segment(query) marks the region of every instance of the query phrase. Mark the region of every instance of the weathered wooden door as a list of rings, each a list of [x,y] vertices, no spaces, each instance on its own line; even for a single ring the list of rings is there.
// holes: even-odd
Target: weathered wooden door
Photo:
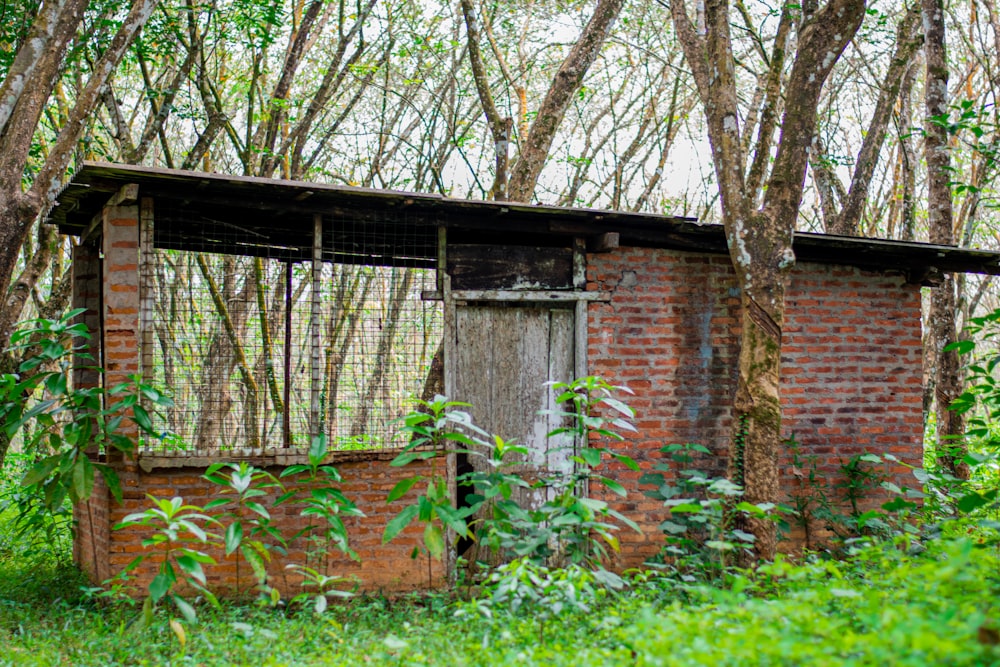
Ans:
[[[571,472],[573,444],[572,438],[548,439],[547,434],[561,424],[561,420],[543,411],[556,410],[551,382],[572,380],[574,373],[576,354],[574,342],[575,316],[573,304],[561,307],[545,304],[514,304],[491,303],[484,305],[460,305],[455,309],[454,382],[453,399],[470,403],[474,423],[487,431],[526,446],[530,453],[524,469],[539,467],[550,472]],[[542,502],[545,494],[539,493],[526,501]]]

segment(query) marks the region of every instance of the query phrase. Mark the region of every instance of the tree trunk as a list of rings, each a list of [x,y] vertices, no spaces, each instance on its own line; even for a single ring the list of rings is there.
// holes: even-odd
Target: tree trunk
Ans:
[[[781,362],[781,333],[779,312],[767,314],[745,291],[741,297],[742,311],[742,333],[738,369],[739,377],[734,403],[734,431],[731,445],[730,476],[744,487],[744,501],[755,504],[775,501],[779,497],[778,470],[778,456],[781,445],[780,427],[781,419],[780,393],[779,389]],[[775,552],[777,537],[775,526],[772,521],[750,518],[746,527],[756,536],[755,551],[763,557],[770,558]],[[783,317],[784,302],[782,293],[779,304]]]
[[[952,178],[948,131],[948,71],[945,47],[945,14],[943,0],[922,0],[922,6],[925,37],[926,76],[925,87],[925,150],[928,172],[928,213],[929,239],[933,244],[954,245],[952,202],[950,183]],[[961,438],[964,431],[964,421],[959,413],[949,410],[950,405],[962,392],[961,368],[957,352],[945,348],[957,339],[955,325],[957,311],[954,279],[949,275],[932,294],[930,313],[930,343],[936,357],[935,390],[934,394],[937,412],[938,463],[947,471],[960,478],[968,478],[969,470],[964,461],[966,450]]]
[[[730,35],[729,6],[727,0],[708,0],[704,6],[705,31],[696,30],[681,1],[671,4],[673,22],[704,106],[729,251],[742,297],[742,332],[729,473],[744,484],[745,499],[753,503],[778,501],[778,454],[781,441],[780,379],[782,326],[785,308],[785,279],[795,260],[792,241],[802,196],[809,151],[816,125],[819,96],[830,71],[860,26],[866,8],[861,0],[833,0],[804,20],[799,30],[797,48],[785,91],[784,111],[774,164],[764,187],[763,205],[757,209],[758,192],[745,179],[747,157],[742,149],[735,62]],[[776,530],[771,521],[753,519],[747,522],[756,539],[755,552],[758,558],[771,559],[776,551]]]
[[[570,102],[582,83],[584,77],[592,64],[596,59],[625,0],[600,0],[594,14],[571,51],[560,67],[532,124],[527,137],[523,138],[519,158],[512,171],[507,189],[509,200],[517,202],[526,202],[530,201],[556,132]]]

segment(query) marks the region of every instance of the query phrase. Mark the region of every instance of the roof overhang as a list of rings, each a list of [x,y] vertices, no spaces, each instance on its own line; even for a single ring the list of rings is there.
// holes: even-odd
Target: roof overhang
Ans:
[[[315,215],[342,220],[344,241],[356,241],[364,235],[388,234],[404,225],[413,258],[432,263],[436,256],[438,226],[453,230],[466,242],[488,242],[517,245],[550,244],[575,236],[595,237],[611,232],[618,233],[621,245],[648,246],[725,254],[727,250],[722,225],[704,225],[691,218],[590,209],[455,199],[435,194],[389,191],[334,185],[113,164],[87,162],[61,193],[48,219],[64,234],[83,235],[109,199],[128,184],[138,184],[139,197],[153,197],[158,245],[181,249],[185,247],[240,254],[263,254],[288,260],[311,259]],[[919,243],[796,232],[793,247],[798,260],[905,272],[914,281],[924,282],[941,272],[961,272],[1000,275],[1000,252]],[[224,230],[243,229],[254,241],[250,244],[236,240]],[[355,258],[380,253],[377,242]]]

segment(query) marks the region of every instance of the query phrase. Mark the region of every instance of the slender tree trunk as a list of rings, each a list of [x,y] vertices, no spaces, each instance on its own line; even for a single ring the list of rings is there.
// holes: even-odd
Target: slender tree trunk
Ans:
[[[954,245],[952,198],[949,184],[952,178],[948,131],[948,70],[945,47],[945,13],[943,0],[922,0],[925,41],[926,72],[925,89],[925,151],[928,168],[928,221],[930,241],[937,244]],[[961,392],[962,384],[961,367],[957,352],[945,348],[957,340],[955,325],[957,314],[956,286],[952,276],[948,275],[932,293],[929,320],[930,343],[936,357],[935,398],[937,412],[938,462],[944,469],[960,478],[967,478],[969,471],[963,460],[966,452],[964,444],[960,438],[964,432],[964,421],[959,413],[948,409]]]
[[[600,0],[594,13],[575,45],[560,67],[531,126],[527,137],[522,140],[520,156],[512,170],[507,189],[509,199],[518,202],[530,201],[559,125],[572,98],[579,88],[588,70],[599,54],[610,30],[622,8],[625,0]]]
[[[880,90],[880,95],[856,162],[850,188],[840,213],[829,225],[828,232],[832,234],[858,236],[861,232],[861,223],[871,183],[888,128],[893,107],[901,92],[907,70],[922,41],[922,36],[918,29],[919,11],[915,6],[909,9],[897,27],[896,48]]]
[[[368,420],[377,392],[381,388],[384,377],[391,362],[389,353],[395,341],[395,335],[406,298],[410,290],[413,279],[413,269],[405,269],[399,281],[391,292],[389,308],[376,351],[374,355],[374,368],[368,380],[365,392],[359,407],[359,413],[355,418],[351,430],[351,436],[363,435],[368,426]]]

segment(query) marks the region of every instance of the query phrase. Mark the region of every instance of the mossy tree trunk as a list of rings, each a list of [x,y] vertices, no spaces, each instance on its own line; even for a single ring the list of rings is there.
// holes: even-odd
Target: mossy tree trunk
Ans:
[[[816,122],[819,97],[828,75],[859,27],[866,11],[863,0],[832,0],[820,8],[802,6],[794,57],[787,79],[781,76],[786,63],[785,40],[775,40],[769,60],[770,80],[784,81],[784,111],[772,167],[766,179],[759,175],[762,160],[753,160],[748,171],[748,156],[770,152],[771,138],[767,132],[760,133],[753,151],[744,151],[741,133],[735,62],[730,34],[730,9],[728,0],[706,0],[702,25],[698,30],[682,2],[671,3],[673,23],[695,81],[705,113],[730,256],[741,292],[742,326],[737,388],[734,403],[734,427],[730,458],[730,473],[745,485],[745,499],[753,503],[779,501],[778,461],[781,444],[781,404],[780,400],[781,346],[787,276],[795,261],[792,244]],[[772,559],[776,546],[776,529],[770,521],[750,519],[748,527],[755,536],[755,552],[759,558]],[[793,11],[787,4],[782,12]]]

